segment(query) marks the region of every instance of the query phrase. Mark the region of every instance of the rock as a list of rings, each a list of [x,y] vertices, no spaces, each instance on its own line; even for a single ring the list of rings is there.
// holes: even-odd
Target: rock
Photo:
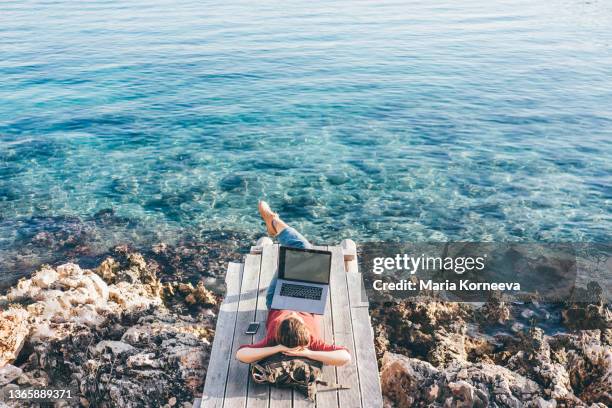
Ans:
[[[455,356],[465,357],[466,352],[462,337],[466,331],[465,319],[472,313],[471,309],[460,303],[429,300],[422,301],[413,300],[395,304],[387,304],[381,308],[372,310],[372,318],[375,323],[375,342],[380,346],[385,347],[384,344],[407,345],[406,350],[402,349],[398,350],[425,359],[432,358],[441,363],[451,359]]]
[[[511,313],[507,303],[503,301],[501,293],[497,292],[492,292],[486,304],[481,307],[477,312],[477,316],[482,322],[502,324],[511,319]]]
[[[385,407],[424,406],[438,407],[475,406],[594,406],[599,403],[612,407],[612,356],[612,329],[579,331],[551,336],[534,326],[528,329],[522,323],[513,322],[512,327],[516,335],[499,334],[493,338],[477,333],[475,324],[494,327],[500,323],[509,324],[505,316],[511,316],[509,307],[496,298],[472,314],[459,306],[431,300],[427,302],[415,300],[373,306],[372,315],[377,353],[382,354],[381,374]],[[540,317],[548,305],[534,305],[537,309]],[[605,313],[594,313],[600,322]],[[524,318],[535,317],[530,313],[525,313]],[[399,356],[389,351],[398,352],[407,356]]]
[[[100,276],[94,273],[89,272],[87,275],[88,278],[91,279],[93,285],[98,295],[103,301],[107,301],[109,298],[109,290],[108,286]]]
[[[537,399],[536,403],[536,407],[539,408],[556,408],[557,406],[556,400],[554,400],[548,401],[541,397]]]
[[[28,321],[29,313],[24,309],[16,307],[12,307],[0,313],[0,367],[13,362],[18,356],[23,346],[30,331],[30,325]]]
[[[75,279],[81,276],[83,272],[79,266],[79,265],[72,263],[67,263],[56,267],[56,271],[60,279],[65,278]]]
[[[526,309],[521,312],[521,316],[526,319],[530,319],[536,316],[536,312],[530,309]]]
[[[30,298],[34,298],[41,290],[40,288],[34,285],[31,280],[27,279],[21,279],[15,287],[10,288],[6,296],[7,300],[10,302],[19,302],[26,301]]]
[[[610,391],[612,387],[612,349],[599,330],[584,331],[574,334],[561,334],[553,336],[546,336],[540,328],[533,328],[521,335],[520,340],[514,347],[517,352],[507,361],[507,368],[533,379],[544,386],[543,396],[554,399],[559,403],[572,406],[603,402],[607,404],[612,403]]]
[[[434,379],[438,377],[440,373],[437,369],[427,362],[390,353],[386,353],[383,358],[381,372],[381,386],[384,395],[398,407],[412,407],[419,399],[421,390],[427,390],[428,393],[423,396],[427,401],[427,394],[431,394],[429,391],[433,386],[438,386]]]
[[[22,372],[21,368],[14,366],[10,364],[7,364],[0,369],[0,386],[4,386],[10,383],[16,379],[21,376]]]
[[[206,289],[203,282],[199,282],[195,289],[193,293],[197,301],[201,304],[207,306],[213,306],[217,304],[217,301],[213,293]]]
[[[478,406],[485,407],[484,401],[478,401],[478,404],[475,400],[475,390],[473,386],[465,381],[460,380],[460,381],[448,383],[448,387],[453,395],[453,400],[459,400],[455,404],[456,407],[474,407]]]
[[[178,286],[178,290],[185,295],[193,293],[194,289],[194,286],[190,283],[180,283]]]
[[[136,349],[132,346],[124,342],[118,341],[103,340],[98,343],[94,348],[94,353],[101,354],[107,350],[107,349],[111,351],[113,355],[117,356],[121,356],[123,354],[127,353],[131,353]]]
[[[127,360],[127,367],[132,368],[141,368],[145,367],[150,368],[160,368],[161,364],[159,360],[155,358],[155,353],[141,353],[139,354],[130,356]]]
[[[481,363],[477,364],[456,361],[447,366],[444,370],[439,370],[427,362],[403,356],[387,353],[383,358],[383,364],[381,370],[381,385],[385,396],[395,407],[400,408],[416,406],[482,407],[495,406],[522,406],[535,403],[541,388],[534,382],[501,366]]]
[[[216,303],[216,297],[201,284],[190,289],[198,308],[194,316],[181,314],[185,310],[184,295],[166,300],[175,305],[173,310],[168,309],[162,298],[162,286],[157,276],[160,267],[153,261],[147,262],[142,255],[130,252],[128,247],[116,249],[113,258],[106,258],[99,267],[93,270],[84,270],[75,264],[65,264],[55,268],[44,266],[29,279],[24,279],[8,290],[5,302],[22,302],[0,313],[0,350],[3,368],[0,377],[5,382],[15,382],[20,386],[42,387],[58,385],[68,385],[80,388],[81,405],[102,407],[161,406],[165,404],[179,406],[192,401],[195,395],[201,392],[212,338],[215,312],[203,309]],[[21,360],[20,367],[6,364],[16,360],[22,348],[28,350],[29,356]],[[167,286],[178,287],[181,282],[168,282]]]
[[[191,283],[186,284],[182,283],[178,285],[178,291],[184,295],[185,295],[185,302],[191,305],[199,304],[208,307],[217,305],[217,299],[215,295],[205,287],[204,283],[200,281],[195,288]]]
[[[612,312],[609,305],[601,303],[599,304],[592,304],[576,303],[571,305],[562,311],[563,324],[569,328],[578,329],[607,329],[612,328]]]
[[[34,274],[31,279],[32,283],[33,284],[40,288],[45,289],[49,288],[50,285],[57,281],[59,277],[59,273],[53,269],[48,267],[44,267]]]
[[[169,246],[165,243],[161,242],[162,243],[158,243],[152,246],[152,251],[156,254],[161,254],[167,251],[168,247]]]
[[[512,324],[511,329],[514,333],[519,333],[523,331],[525,327],[522,323],[516,322]]]
[[[115,282],[116,274],[119,269],[119,264],[112,257],[108,257],[101,263],[96,272],[99,274],[106,283],[110,284]]]
[[[434,345],[428,354],[427,360],[436,366],[441,365],[445,365],[453,360],[467,361],[467,353],[465,347],[465,336],[460,333],[447,333],[443,330],[435,331],[434,338]]]
[[[23,387],[21,387],[17,384],[12,383],[0,388],[0,395],[5,395],[11,390],[15,391],[20,389]],[[11,406],[3,402],[0,402],[0,408],[3,408]]]

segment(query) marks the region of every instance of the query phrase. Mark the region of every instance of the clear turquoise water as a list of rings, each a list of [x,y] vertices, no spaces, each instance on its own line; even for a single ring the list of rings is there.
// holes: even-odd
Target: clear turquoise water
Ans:
[[[612,2],[596,0],[496,1],[335,1],[325,2],[95,1],[3,1],[0,5],[0,242],[1,267],[15,269],[36,250],[22,250],[38,232],[80,225],[81,236],[93,235],[100,249],[128,240],[137,245],[159,240],[172,241],[218,229],[253,233],[262,230],[255,207],[258,198],[266,198],[281,214],[315,240],[337,241],[348,236],[359,240],[392,239],[416,241],[466,240],[609,241],[612,222]],[[108,208],[115,211],[108,222]]]

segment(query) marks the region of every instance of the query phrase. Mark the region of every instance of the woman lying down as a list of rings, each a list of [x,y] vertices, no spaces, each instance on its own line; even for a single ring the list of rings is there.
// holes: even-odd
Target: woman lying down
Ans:
[[[329,365],[341,366],[350,362],[351,357],[346,348],[323,342],[321,335],[322,317],[311,313],[272,309],[268,314],[266,325],[266,337],[258,343],[246,345],[242,345],[236,354],[236,358],[243,363],[252,363],[278,353],[282,353],[288,356],[295,356],[307,358]],[[290,227],[279,218],[278,214],[272,211],[266,202],[260,200],[259,211],[266,224],[268,234],[277,238],[280,244],[284,246],[305,249],[313,248],[311,244],[297,231]],[[266,305],[270,309],[277,281],[275,276],[267,292]]]

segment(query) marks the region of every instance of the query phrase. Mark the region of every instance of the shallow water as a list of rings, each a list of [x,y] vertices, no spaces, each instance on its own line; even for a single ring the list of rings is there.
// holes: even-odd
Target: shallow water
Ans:
[[[137,245],[203,236],[210,230],[228,230],[252,234],[262,230],[255,207],[258,198],[266,198],[285,217],[315,240],[336,242],[345,237],[363,240],[441,241],[445,240],[610,241],[612,187],[612,51],[612,3],[605,1],[397,1],[282,2],[108,1],[4,1],[0,6],[0,268],[11,274],[44,259],[45,230],[73,237],[68,247],[79,247],[79,240],[95,240],[99,250],[127,240]]]

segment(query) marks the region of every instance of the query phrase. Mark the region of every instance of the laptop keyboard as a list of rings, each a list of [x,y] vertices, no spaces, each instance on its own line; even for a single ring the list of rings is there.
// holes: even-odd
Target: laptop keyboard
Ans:
[[[281,287],[280,296],[286,296],[306,299],[313,300],[320,300],[323,292],[323,288],[319,287],[307,286],[285,283],[283,283]]]

